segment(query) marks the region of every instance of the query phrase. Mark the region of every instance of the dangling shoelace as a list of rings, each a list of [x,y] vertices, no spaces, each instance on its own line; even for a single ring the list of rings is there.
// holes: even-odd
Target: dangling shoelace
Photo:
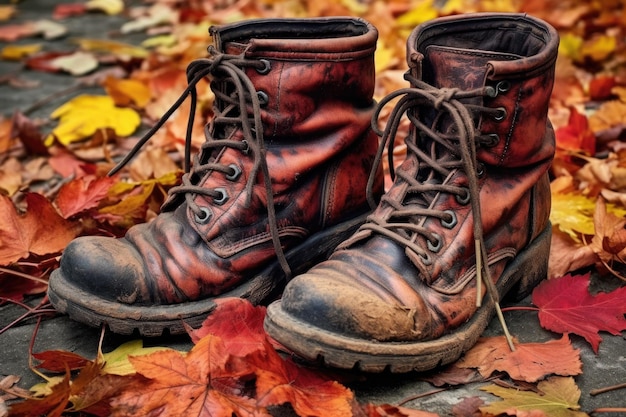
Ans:
[[[262,171],[267,202],[268,221],[273,244],[279,262],[288,280],[292,274],[281,245],[275,211],[271,181],[267,164],[259,97],[254,86],[242,68],[253,67],[259,70],[267,69],[267,63],[259,60],[251,60],[238,55],[223,54],[210,45],[208,51],[212,57],[195,60],[189,64],[186,71],[188,85],[172,106],[108,174],[113,175],[126,165],[164,124],[190,95],[191,102],[185,140],[184,173],[181,184],[168,190],[172,194],[183,194],[189,207],[197,217],[205,215],[194,201],[194,196],[203,195],[215,198],[221,195],[216,190],[204,188],[191,182],[193,178],[202,178],[203,174],[210,171],[217,171],[227,174],[234,175],[232,167],[213,162],[201,163],[201,155],[214,149],[228,147],[237,149],[244,153],[252,153],[253,164],[246,185],[247,196],[246,205],[250,204],[253,188],[258,172]],[[195,155],[193,167],[191,163],[192,134],[197,102],[197,84],[210,74],[221,82],[228,81],[234,86],[233,92],[227,95],[219,89],[214,89],[215,98],[225,104],[223,109],[214,108],[215,112],[212,123],[213,128],[205,127],[206,140],[201,147],[200,155]],[[213,133],[219,125],[235,125],[240,126],[244,139],[240,141],[224,139],[214,139]]]
[[[407,151],[416,155],[420,166],[425,163],[430,171],[429,180],[437,175],[441,178],[446,178],[454,168],[460,168],[465,172],[468,182],[467,188],[446,184],[441,181],[420,181],[400,171],[398,175],[409,184],[406,194],[397,200],[384,195],[381,199],[395,210],[392,217],[406,219],[420,215],[423,219],[434,216],[445,221],[451,214],[430,208],[430,201],[425,201],[424,207],[413,205],[409,208],[404,207],[403,202],[409,194],[425,199],[428,193],[448,193],[469,199],[474,216],[473,229],[475,248],[477,279],[477,308],[481,305],[482,283],[494,304],[510,348],[515,350],[499,305],[499,296],[487,264],[487,253],[484,241],[479,192],[478,173],[481,164],[477,161],[477,147],[493,145],[493,138],[489,135],[481,135],[475,127],[473,115],[477,113],[495,114],[502,110],[464,103],[460,100],[486,96],[494,97],[496,93],[494,87],[488,86],[465,91],[449,88],[437,88],[406,73],[405,78],[413,87],[397,90],[381,100],[373,116],[373,127],[381,139],[374,166],[379,166],[386,147],[391,178],[395,178],[393,159],[394,140],[404,113],[415,127],[415,140],[406,140]],[[412,222],[391,222],[371,216],[361,228],[365,235],[370,231],[384,235],[405,246],[407,255],[415,263],[418,256],[423,262],[428,255],[426,249],[407,236],[422,235],[428,243],[435,240],[433,234],[420,224]],[[414,108],[431,108],[438,113],[431,128],[423,123],[415,113],[408,111]],[[377,122],[382,108],[397,97],[398,99],[382,132],[378,127]],[[437,131],[435,126],[445,114],[451,122],[451,134]],[[459,157],[452,160],[437,159],[437,147],[444,149],[450,154]],[[418,134],[432,143],[430,154],[418,145]],[[375,179],[371,173],[368,183],[368,196]]]

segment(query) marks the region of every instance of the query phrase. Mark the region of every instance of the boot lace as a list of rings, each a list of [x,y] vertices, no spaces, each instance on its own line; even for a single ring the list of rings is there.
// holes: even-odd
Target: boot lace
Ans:
[[[453,211],[434,208],[436,199],[442,194],[452,194],[460,204],[470,204],[474,216],[473,229],[476,262],[477,308],[482,304],[482,282],[493,302],[508,340],[510,337],[499,306],[499,296],[487,264],[487,253],[484,240],[479,193],[479,179],[484,173],[484,167],[477,159],[477,149],[497,145],[497,137],[492,134],[483,134],[476,127],[475,117],[483,113],[498,119],[505,117],[504,109],[495,109],[480,105],[467,103],[468,99],[480,97],[495,97],[497,90],[490,86],[469,90],[437,88],[406,73],[405,78],[413,87],[397,90],[381,100],[373,117],[373,128],[382,139],[376,157],[375,166],[379,165],[385,148],[387,148],[391,178],[396,178],[393,161],[394,139],[402,118],[405,113],[415,129],[405,141],[408,153],[414,154],[418,162],[417,173],[400,170],[396,173],[407,185],[404,195],[394,197],[387,193],[380,199],[392,209],[388,216],[370,216],[351,242],[365,237],[373,232],[390,238],[404,247],[406,255],[415,263],[419,261],[426,265],[432,262],[430,254],[438,252],[443,246],[442,238],[424,226],[428,218],[437,218],[445,226],[452,228],[456,223],[456,217]],[[376,122],[383,107],[394,99],[398,99],[383,131],[378,127]],[[448,180],[458,169],[466,173],[467,187],[451,184]],[[369,190],[375,179],[371,174],[368,184]],[[428,125],[424,122],[426,118],[433,121]],[[415,109],[419,109],[419,116]],[[510,341],[509,346],[514,349]]]
[[[170,108],[109,173],[113,175],[126,165],[165,123],[187,98],[191,98],[189,116],[185,139],[184,172],[180,185],[170,188],[168,195],[181,194],[197,220],[207,221],[211,213],[199,206],[194,200],[197,195],[210,196],[216,204],[223,203],[226,197],[222,189],[216,188],[205,188],[197,183],[209,172],[217,171],[226,175],[227,179],[236,180],[241,173],[238,167],[222,164],[209,157],[219,149],[234,148],[246,155],[252,155],[253,164],[246,183],[247,199],[245,204],[249,205],[251,201],[252,189],[260,171],[262,173],[267,204],[268,222],[274,248],[279,262],[288,279],[292,274],[281,245],[276,218],[271,180],[267,163],[261,116],[261,99],[251,81],[243,70],[248,67],[254,68],[262,74],[270,70],[268,61],[261,59],[247,59],[240,55],[223,54],[211,45],[208,50],[210,57],[192,61],[188,66],[186,71],[188,86]],[[206,139],[191,165],[192,133],[197,103],[197,84],[208,76],[212,77],[211,85],[216,101],[223,104],[214,106],[214,116],[212,122],[204,127],[204,132]],[[235,126],[241,130],[244,140],[219,139],[217,134]],[[228,90],[219,87],[227,84],[233,88]]]

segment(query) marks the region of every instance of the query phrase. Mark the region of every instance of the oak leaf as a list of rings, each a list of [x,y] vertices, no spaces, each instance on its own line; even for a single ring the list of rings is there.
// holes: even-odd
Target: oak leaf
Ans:
[[[553,340],[543,343],[519,343],[515,340],[515,351],[511,351],[504,336],[483,338],[458,361],[458,366],[464,368],[476,368],[486,378],[490,376],[497,371],[507,372],[511,378],[528,382],[535,382],[551,374],[566,376],[579,375],[582,371],[582,363],[580,359],[579,350],[573,348],[566,334],[559,340]]]
[[[27,209],[25,214],[19,215],[10,198],[0,195],[0,212],[4,213],[0,218],[0,265],[7,265],[20,259],[27,258],[30,254],[43,255],[57,253],[63,250],[68,243],[78,234],[80,228],[76,224],[63,219],[56,211],[50,202],[42,195],[35,193],[26,193],[25,198]]]
[[[580,391],[571,377],[552,377],[547,380],[538,383],[538,389],[542,392],[524,391],[492,385],[479,388],[482,390],[503,398],[503,400],[494,402],[480,408],[481,412],[496,415],[504,414],[525,417],[545,416],[554,417],[580,417],[587,416],[587,414],[576,410],[580,409],[578,403],[580,396]]]
[[[558,333],[574,333],[583,337],[591,344],[593,351],[597,354],[602,339],[599,334],[600,331],[606,331],[617,336],[621,331],[626,330],[626,320],[624,316],[626,312],[626,287],[619,288],[609,293],[599,293],[593,296],[588,290],[590,274],[581,275],[568,275],[558,278],[544,281],[535,288],[532,294],[532,301],[539,309],[539,320],[542,327]]]

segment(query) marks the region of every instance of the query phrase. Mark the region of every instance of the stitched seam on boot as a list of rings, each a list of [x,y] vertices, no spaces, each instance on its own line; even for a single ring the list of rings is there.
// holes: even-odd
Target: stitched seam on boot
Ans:
[[[510,143],[516,124],[519,112],[519,104],[521,100],[522,87],[520,87],[514,107],[514,113],[512,117],[512,121],[510,126],[505,145],[498,164],[500,166],[502,166],[510,148]]]

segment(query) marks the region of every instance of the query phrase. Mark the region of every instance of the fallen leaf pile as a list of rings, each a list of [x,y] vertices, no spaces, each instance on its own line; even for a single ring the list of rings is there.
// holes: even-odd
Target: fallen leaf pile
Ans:
[[[16,70],[0,76],[0,85],[14,93],[43,87],[28,74],[50,73],[72,81],[24,109],[6,108],[0,119],[0,289],[0,302],[22,306],[25,298],[45,293],[47,280],[67,243],[78,235],[122,236],[133,225],[152,220],[182,172],[189,103],[183,104],[130,163],[115,176],[106,175],[169,108],[186,86],[186,64],[207,54],[209,26],[249,18],[348,15],[366,18],[378,28],[380,36],[376,52],[376,99],[407,85],[404,80],[406,37],[416,25],[439,16],[482,11],[526,12],[555,25],[561,37],[554,88],[549,113],[557,137],[557,152],[551,172],[553,238],[550,256],[549,279],[534,291],[532,301],[540,326],[563,337],[543,343],[516,343],[518,349],[512,353],[500,338],[484,338],[457,363],[426,378],[435,386],[453,386],[496,378],[496,383],[482,388],[503,400],[486,403],[478,397],[461,399],[452,411],[456,415],[579,416],[579,392],[574,379],[582,370],[578,350],[573,348],[567,334],[581,335],[598,354],[602,332],[617,334],[625,330],[626,294],[623,287],[610,293],[589,293],[589,275],[569,275],[573,271],[593,267],[600,279],[612,275],[624,280],[626,266],[626,85],[626,4],[619,0],[588,1],[574,0],[370,0],[146,1],[90,0],[56,4],[48,18],[34,21],[23,18],[21,2],[0,6],[0,58]],[[386,404],[358,404],[350,390],[327,375],[302,367],[277,353],[261,331],[263,311],[235,302],[221,309],[227,320],[209,319],[202,328],[188,331],[195,344],[190,353],[125,345],[92,361],[60,350],[33,354],[41,369],[55,374],[29,392],[17,387],[15,378],[0,379],[0,416],[5,401],[12,400],[11,415],[184,415],[195,416],[268,415],[273,407],[289,407],[301,416],[433,416],[427,412]],[[104,20],[113,15],[122,23],[104,38],[75,36],[71,31],[73,20],[95,15]],[[199,87],[193,146],[196,151],[204,140],[203,127],[212,117],[213,94],[206,84]],[[403,121],[393,153],[401,160],[404,151],[403,134],[409,122]],[[51,313],[44,300],[37,308],[25,309],[24,318]]]

